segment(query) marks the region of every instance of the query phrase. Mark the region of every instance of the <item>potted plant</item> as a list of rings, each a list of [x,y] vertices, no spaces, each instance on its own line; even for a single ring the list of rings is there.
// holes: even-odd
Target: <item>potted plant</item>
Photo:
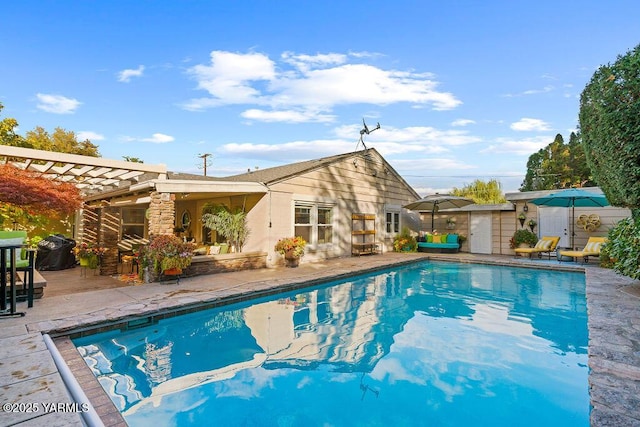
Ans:
[[[526,219],[526,215],[523,212],[518,215],[518,219],[520,223],[521,227],[523,227]]]
[[[274,250],[284,256],[287,266],[292,267],[298,266],[300,258],[304,256],[306,244],[306,241],[300,235],[295,237],[282,238],[275,244]]]
[[[537,224],[537,223],[534,219],[530,219],[527,224],[532,232],[533,232]]]
[[[250,230],[247,225],[246,212],[239,210],[234,213],[230,212],[226,207],[220,205],[206,204],[203,209],[202,222],[205,227],[215,231],[223,237],[227,239],[230,246],[238,252],[242,252],[242,249],[250,233]]]
[[[467,241],[467,237],[466,236],[462,234],[458,234],[459,251],[460,250],[461,250],[464,242]]]
[[[74,247],[73,251],[79,261],[81,267],[87,267],[91,269],[95,269],[99,266],[101,257],[107,250],[106,248],[90,243],[84,242]]]
[[[513,236],[510,240],[510,248],[514,249],[524,244],[528,245],[529,247],[533,247],[537,243],[538,239],[536,235],[532,232],[528,230],[524,229],[520,229],[515,232]]]
[[[187,243],[175,235],[158,235],[152,237],[149,243],[145,248],[141,250],[141,256],[143,257],[142,264],[153,268],[154,272],[161,272],[166,275],[172,275],[181,274],[182,270],[190,265],[193,257],[194,245],[191,243]]]
[[[416,238],[412,236],[408,227],[403,227],[400,233],[394,237],[393,247],[396,252],[415,252],[417,249],[417,243]]]

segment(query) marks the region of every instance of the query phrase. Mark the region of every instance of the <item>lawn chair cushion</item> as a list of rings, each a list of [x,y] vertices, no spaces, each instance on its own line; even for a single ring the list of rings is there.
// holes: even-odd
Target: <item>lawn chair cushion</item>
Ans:
[[[536,249],[545,250],[545,251],[549,249],[552,243],[552,241],[550,240],[542,239],[537,242],[534,248]]]
[[[588,242],[585,246],[583,252],[595,253],[599,253],[602,242]]]

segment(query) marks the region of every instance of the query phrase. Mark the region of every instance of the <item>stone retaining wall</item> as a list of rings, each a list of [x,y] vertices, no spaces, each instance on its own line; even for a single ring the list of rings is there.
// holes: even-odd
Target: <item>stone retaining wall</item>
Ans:
[[[266,260],[267,256],[267,252],[248,252],[246,253],[237,253],[217,255],[203,255],[193,257],[192,264],[183,272],[183,276],[187,277],[235,271],[251,269],[267,268]]]

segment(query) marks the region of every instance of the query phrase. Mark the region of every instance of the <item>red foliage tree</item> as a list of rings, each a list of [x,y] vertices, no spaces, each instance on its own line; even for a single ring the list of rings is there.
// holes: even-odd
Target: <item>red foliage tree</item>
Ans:
[[[11,204],[24,209],[36,210],[42,214],[55,212],[69,214],[82,207],[82,198],[79,190],[75,185],[54,180],[44,177],[41,173],[23,170],[9,164],[0,165],[0,202]]]

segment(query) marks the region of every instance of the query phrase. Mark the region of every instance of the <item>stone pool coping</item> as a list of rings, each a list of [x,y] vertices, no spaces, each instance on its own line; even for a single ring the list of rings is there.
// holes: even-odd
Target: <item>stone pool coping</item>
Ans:
[[[0,374],[0,386],[8,401],[28,403],[34,396],[23,392],[41,389],[43,379],[51,380],[51,393],[40,398],[61,402],[63,385],[55,367],[48,362],[47,351],[37,350],[37,357],[30,356],[41,339],[41,332],[57,336],[56,345],[62,346],[68,366],[74,367],[73,350],[64,343],[68,334],[82,334],[98,325],[108,324],[113,325],[151,315],[172,315],[186,311],[194,311],[213,304],[228,303],[280,292],[284,289],[295,289],[351,275],[373,271],[426,259],[577,271],[584,271],[586,275],[589,337],[589,384],[592,407],[590,424],[600,426],[640,426],[640,299],[634,294],[640,287],[637,282],[596,266],[522,259],[500,256],[486,256],[471,254],[386,254],[362,257],[344,258],[303,265],[295,269],[278,268],[227,273],[183,279],[178,286],[154,284],[98,291],[40,300],[26,317],[0,320]],[[8,414],[0,413],[0,424],[26,425],[37,417],[8,418]],[[66,414],[65,425],[81,425],[76,414]],[[109,415],[100,414],[106,425],[124,425]],[[102,399],[89,396],[97,409],[107,403]],[[57,425],[42,417],[55,418],[39,413],[37,421]],[[14,344],[25,342],[22,352]],[[17,379],[13,372],[27,372]],[[104,301],[110,301],[106,308]]]

